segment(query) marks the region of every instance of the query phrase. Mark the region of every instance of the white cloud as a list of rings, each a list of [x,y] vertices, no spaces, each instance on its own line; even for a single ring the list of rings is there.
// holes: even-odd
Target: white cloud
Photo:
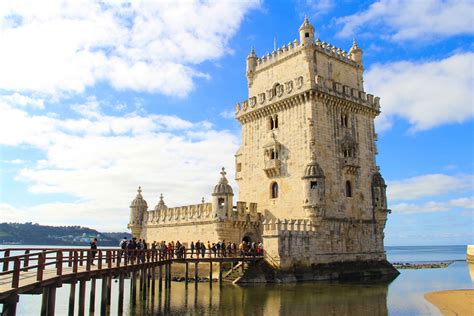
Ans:
[[[194,78],[209,76],[196,70],[195,65],[207,60],[216,59],[231,51],[227,44],[236,32],[246,13],[260,4],[259,0],[233,1],[136,1],[129,3],[118,1],[109,2],[95,1],[50,1],[43,3],[33,0],[1,2],[0,7],[0,79],[0,89],[25,92],[39,92],[54,95],[71,92],[79,93],[100,81],[105,81],[119,89],[130,89],[140,91],[158,92],[168,95],[184,96],[194,87]]]
[[[454,192],[457,192],[474,188],[474,177],[471,175],[465,175],[451,176],[443,174],[429,174],[396,181],[389,181],[387,189],[387,193],[389,201],[401,201],[414,200],[427,197],[438,196]]]
[[[331,10],[334,6],[334,1],[332,0],[298,0],[297,3],[298,11],[300,11],[302,16],[307,15],[317,17],[325,14]]]
[[[30,107],[36,109],[44,109],[44,100],[45,99],[28,96],[23,95],[17,92],[16,92],[12,94],[6,94],[0,95],[0,102],[4,102],[9,104],[13,106],[26,107]]]
[[[223,118],[228,119],[233,119],[235,116],[235,111],[231,109],[226,110],[222,111],[219,115]]]
[[[126,114],[122,117],[102,114],[96,100],[90,99],[86,105],[74,107],[81,110],[78,118],[61,120],[61,118],[27,114],[23,109],[15,108],[0,102],[0,146],[26,146],[36,148],[45,154],[38,160],[33,160],[16,175],[15,180],[26,183],[30,192],[39,195],[59,193],[71,196],[75,201],[64,203],[51,203],[22,207],[20,200],[18,205],[10,205],[13,211],[3,212],[9,216],[3,220],[36,221],[49,224],[61,223],[65,224],[88,223],[100,229],[125,229],[128,218],[129,204],[136,194],[135,189],[141,184],[150,208],[155,207],[160,193],[164,193],[167,204],[171,206],[199,203],[203,195],[208,201],[214,185],[218,182],[220,167],[225,166],[228,170],[228,177],[233,185],[233,156],[238,146],[238,137],[225,130],[214,130],[208,122],[190,122],[174,116]],[[14,133],[8,132],[15,126],[25,126]]]
[[[349,37],[354,35],[358,32],[365,32],[377,35],[394,40],[415,40],[426,41],[436,37],[447,37],[462,34],[474,34],[472,18],[472,12],[474,12],[474,2],[470,0],[420,0],[416,1],[408,0],[380,0],[370,5],[368,9],[355,14],[337,19],[337,23],[343,26],[338,35]]]
[[[467,197],[463,198],[453,199],[443,202],[439,202],[431,201],[423,203],[399,203],[390,207],[394,212],[401,213],[424,213],[441,212],[445,212],[454,209],[464,209],[471,213],[470,209],[474,209],[474,197]]]
[[[384,64],[375,64],[365,74],[366,90],[381,97],[382,114],[377,121],[377,127],[382,130],[390,127],[394,115],[408,120],[412,126],[411,131],[426,130],[444,124],[462,122],[474,116],[472,87],[474,86],[473,64],[474,60],[474,53],[462,53],[440,60],[421,62],[408,62],[404,61]]]

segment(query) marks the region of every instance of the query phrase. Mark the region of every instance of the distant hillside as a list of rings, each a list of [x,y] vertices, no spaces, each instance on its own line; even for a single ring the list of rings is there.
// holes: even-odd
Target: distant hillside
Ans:
[[[31,223],[0,223],[0,243],[5,244],[46,245],[88,245],[92,238],[98,238],[99,245],[106,246],[118,246],[121,239],[125,236],[128,238],[132,237],[129,233],[125,232],[102,233],[90,228],[78,226],[48,226],[36,224]]]

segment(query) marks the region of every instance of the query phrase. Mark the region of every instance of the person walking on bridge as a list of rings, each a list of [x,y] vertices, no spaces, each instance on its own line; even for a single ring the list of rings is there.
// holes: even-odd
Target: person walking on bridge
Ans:
[[[91,253],[90,261],[91,265],[94,265],[94,260],[96,255],[97,249],[97,238],[95,238],[91,241],[90,245]]]

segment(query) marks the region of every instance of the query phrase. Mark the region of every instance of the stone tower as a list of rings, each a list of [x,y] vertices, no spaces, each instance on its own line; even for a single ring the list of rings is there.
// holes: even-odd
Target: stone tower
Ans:
[[[142,224],[146,221],[147,213],[148,206],[141,193],[143,193],[140,186],[137,191],[137,194],[135,198],[131,203],[130,208],[130,217],[128,227],[131,231],[134,237],[140,237],[142,229]]]
[[[232,216],[233,208],[233,192],[232,188],[228,183],[226,176],[225,178],[226,172],[223,166],[221,173],[221,177],[218,184],[214,188],[212,195],[212,207],[215,213],[214,216],[220,219],[224,219],[224,218]]]
[[[236,178],[239,188],[239,199],[257,203],[259,212],[264,214],[267,227],[271,234],[264,233],[264,244],[271,251],[274,244],[274,256],[281,259],[281,265],[285,267],[283,249],[289,245],[282,236],[285,230],[295,231],[303,228],[314,232],[311,243],[318,251],[335,255],[332,260],[350,260],[357,257],[366,260],[381,260],[385,258],[383,246],[383,231],[388,211],[386,203],[385,184],[375,161],[377,136],[374,129],[374,119],[380,113],[379,98],[365,92],[363,86],[363,75],[362,52],[355,40],[349,52],[314,38],[314,28],[306,18],[299,29],[299,38],[257,59],[253,48],[247,60],[248,99],[236,105],[236,118],[242,125],[242,143],[236,154]],[[288,249],[288,265],[295,264]]]

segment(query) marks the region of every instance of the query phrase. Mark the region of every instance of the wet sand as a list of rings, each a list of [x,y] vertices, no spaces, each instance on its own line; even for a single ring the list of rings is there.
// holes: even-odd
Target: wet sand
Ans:
[[[424,296],[428,301],[434,305],[440,310],[443,315],[474,315],[474,292],[473,288],[468,290],[457,290],[439,291],[427,293]]]

